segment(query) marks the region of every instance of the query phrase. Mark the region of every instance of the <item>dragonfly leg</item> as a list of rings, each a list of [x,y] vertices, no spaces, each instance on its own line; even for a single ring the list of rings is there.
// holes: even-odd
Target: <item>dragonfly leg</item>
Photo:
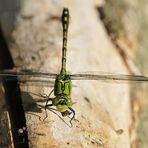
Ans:
[[[45,118],[42,120],[45,120],[48,116],[46,108],[47,110],[47,107],[52,106],[53,106],[52,102],[51,104],[48,104],[49,101],[52,101],[53,98],[50,98],[50,96],[53,92],[54,90],[53,88],[50,93],[49,94],[49,95],[46,95],[47,101],[46,99],[45,110],[46,115]]]
[[[50,96],[53,92],[54,90],[53,88],[50,93],[49,94],[49,95],[46,95],[46,99],[47,98],[45,107],[47,107],[49,101],[52,101],[53,98],[50,98]]]
[[[43,98],[49,98],[52,93],[53,93],[54,89],[52,89],[48,95],[46,94],[41,94],[40,92],[39,96]]]
[[[47,110],[46,111],[47,107],[50,107],[54,105],[52,104],[46,104],[45,109],[45,113],[46,115],[44,119],[43,120],[43,121],[48,117]],[[46,103],[47,103],[47,102],[46,101]]]
[[[54,90],[53,88],[50,93],[49,94],[49,95],[46,95],[47,101],[46,99],[45,110],[46,115],[44,119],[44,120],[48,117],[47,110],[46,111],[47,107],[51,106],[49,107],[53,106],[52,102],[51,104],[48,104],[49,101],[52,101],[53,98],[50,98],[50,96],[53,92]]]
[[[43,98],[48,98],[48,95],[46,94],[41,94],[39,95]]]
[[[75,110],[70,107],[69,106],[69,110],[72,111],[73,115],[71,119],[70,120],[71,128],[73,126],[72,121],[74,118],[75,120]]]
[[[65,124],[71,128],[72,126],[73,125],[69,125],[57,112],[60,112],[58,110],[51,107],[52,108],[48,108],[49,110],[50,111],[57,115]],[[45,119],[48,117],[44,118]]]
[[[46,96],[48,96],[48,99],[52,93],[53,93],[54,89],[52,89],[50,93]]]

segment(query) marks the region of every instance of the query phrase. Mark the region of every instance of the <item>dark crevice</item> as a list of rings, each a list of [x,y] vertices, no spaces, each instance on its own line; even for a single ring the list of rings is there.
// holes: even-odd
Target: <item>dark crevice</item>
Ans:
[[[20,90],[17,79],[17,77],[14,77],[13,82],[12,80],[10,81],[9,82],[8,77],[3,77],[2,80],[3,85],[5,92],[5,99],[7,108],[9,115],[10,120],[13,143],[15,148],[25,148],[29,147],[28,142],[28,137],[27,132],[25,115],[22,103],[21,95]],[[0,27],[0,69],[10,69],[14,67],[14,63],[12,59],[11,55],[9,51],[8,46],[5,39],[2,31]]]
[[[105,17],[105,15],[103,7],[97,7],[97,11],[99,12],[100,16],[99,15],[100,18],[103,22],[107,32],[109,35],[111,32],[111,30],[109,26],[109,22],[108,25],[104,23]]]
[[[113,24],[111,19],[106,17],[106,13],[105,12],[104,7],[98,7],[96,8],[99,13],[99,16],[103,23],[107,33],[113,41],[114,40],[117,38],[117,33],[115,33],[116,31],[114,29]]]

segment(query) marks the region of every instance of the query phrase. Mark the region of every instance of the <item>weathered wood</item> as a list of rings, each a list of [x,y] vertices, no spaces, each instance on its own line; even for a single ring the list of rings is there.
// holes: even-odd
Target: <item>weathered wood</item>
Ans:
[[[100,71],[122,73],[127,73],[126,68],[108,37],[98,17],[97,10],[95,10],[93,1],[84,0],[78,1],[80,0],[70,1],[66,0],[60,2],[41,0],[36,1],[32,0],[25,0],[23,3],[21,12],[20,12],[15,30],[13,34],[14,43],[10,43],[12,54],[15,60],[16,65],[28,68],[32,68],[38,70],[52,72],[52,71],[59,72],[61,64],[62,31],[62,26],[59,17],[61,16],[62,10],[65,6],[69,8],[71,17],[68,38],[69,36],[68,44],[67,65],[68,71],[74,72],[93,71]],[[32,147],[59,147],[63,148],[68,147],[97,147],[116,148],[114,147],[126,148],[130,147],[129,131],[130,121],[130,111],[129,90],[128,85],[124,84],[108,83],[104,83],[93,81],[76,81],[72,83],[77,86],[73,88],[73,101],[77,103],[73,106],[76,112],[76,117],[80,122],[73,121],[73,128],[69,128],[66,124],[59,119],[55,114],[48,112],[48,118],[46,121],[42,121],[45,116],[44,110],[43,108],[45,104],[44,99],[27,93],[22,93],[24,96],[24,106],[26,110],[26,116],[28,128],[30,145]],[[46,88],[27,86],[22,88],[26,91],[33,92],[37,94],[42,93],[48,94],[52,88]],[[117,132],[118,129],[123,129],[124,132],[120,135]],[[70,120],[64,119],[68,122]]]

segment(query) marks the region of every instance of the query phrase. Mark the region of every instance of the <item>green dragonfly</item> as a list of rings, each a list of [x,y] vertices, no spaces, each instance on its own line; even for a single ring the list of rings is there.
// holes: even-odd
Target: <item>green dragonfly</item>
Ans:
[[[72,80],[96,80],[107,81],[105,80],[114,81],[119,81],[144,82],[148,82],[148,77],[140,75],[133,75],[113,74],[96,74],[86,73],[68,74],[66,71],[66,62],[67,42],[67,38],[69,22],[69,12],[68,8],[64,8],[63,11],[62,18],[63,34],[63,38],[62,57],[62,63],[61,70],[59,74],[53,73],[47,73],[24,69],[26,70],[20,69],[21,70],[13,69],[8,69],[0,71],[0,77],[4,78],[8,77],[8,78],[12,77],[12,78],[17,76],[38,77],[47,78],[51,79],[55,79],[54,87],[52,91],[48,95],[44,96],[41,96],[47,99],[45,107],[45,109],[52,107],[55,107],[57,111],[61,113],[62,116],[70,116],[72,113],[72,116],[70,120],[70,124],[73,119],[75,119],[75,112],[73,108],[72,107],[74,103],[71,98],[72,86]],[[54,97],[50,97],[52,93],[54,93]]]

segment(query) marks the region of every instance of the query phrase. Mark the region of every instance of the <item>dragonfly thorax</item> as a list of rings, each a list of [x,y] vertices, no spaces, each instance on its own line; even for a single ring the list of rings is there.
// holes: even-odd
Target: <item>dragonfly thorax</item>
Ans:
[[[55,81],[54,90],[54,95],[57,96],[61,95],[65,95],[69,97],[71,96],[72,87],[72,83],[70,79],[66,76],[64,78],[59,76],[58,76]]]

